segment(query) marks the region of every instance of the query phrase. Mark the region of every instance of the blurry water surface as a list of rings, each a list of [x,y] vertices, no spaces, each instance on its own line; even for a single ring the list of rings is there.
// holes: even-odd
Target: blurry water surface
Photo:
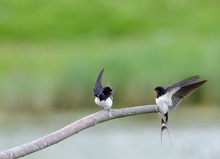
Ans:
[[[55,145],[30,155],[23,157],[26,159],[37,159],[41,158],[48,159],[61,159],[66,158],[89,159],[113,159],[120,159],[124,158],[129,159],[142,159],[151,158],[162,159],[166,158],[173,159],[218,159],[220,155],[220,142],[219,109],[215,108],[210,109],[207,107],[200,109],[181,109],[170,113],[169,129],[174,149],[172,149],[166,130],[163,134],[163,144],[160,143],[160,117],[156,114],[143,115],[114,120],[96,125],[97,126],[85,130]],[[1,119],[1,123],[2,127],[0,133],[0,149],[3,150],[17,146],[36,139],[50,133],[63,127],[78,119],[94,112],[94,111],[77,114],[70,112],[68,113],[58,112],[41,115],[37,114],[22,113],[8,117],[4,116],[2,118],[8,119],[7,125],[4,125]]]

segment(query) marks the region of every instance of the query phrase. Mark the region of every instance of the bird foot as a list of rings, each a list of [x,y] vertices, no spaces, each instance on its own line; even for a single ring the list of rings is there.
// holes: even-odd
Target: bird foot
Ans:
[[[112,108],[106,108],[105,106],[104,110],[108,112],[110,117],[112,118],[111,109]]]

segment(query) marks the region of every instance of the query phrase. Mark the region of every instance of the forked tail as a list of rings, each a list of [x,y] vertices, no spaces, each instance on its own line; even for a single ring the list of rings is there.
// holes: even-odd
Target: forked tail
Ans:
[[[168,134],[169,138],[172,148],[173,148],[173,146],[170,136],[168,128],[166,125],[166,124],[168,121],[168,113],[166,113],[165,116],[165,121],[164,118],[162,118],[161,123],[161,145],[162,143],[162,134],[165,129],[166,129]]]

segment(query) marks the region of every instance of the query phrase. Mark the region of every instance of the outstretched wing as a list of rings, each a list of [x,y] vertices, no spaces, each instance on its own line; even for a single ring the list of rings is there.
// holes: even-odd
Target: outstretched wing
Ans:
[[[168,92],[173,93],[171,96],[171,105],[170,105],[167,107],[171,110],[175,109],[178,105],[184,98],[188,96],[203,84],[206,82],[207,82],[207,80],[203,80],[205,81],[202,81],[195,83],[187,85],[183,84],[185,85],[181,87],[176,87],[172,89],[169,89]]]
[[[98,76],[94,87],[93,90],[94,95],[96,96],[101,92],[102,92],[103,89],[102,84],[102,78],[104,70],[105,69],[102,69]]]
[[[197,76],[193,76],[180,81],[166,88],[166,91],[170,91],[168,90],[173,89],[176,87],[181,87],[191,84],[195,83],[200,77],[198,76],[200,75],[195,75]]]

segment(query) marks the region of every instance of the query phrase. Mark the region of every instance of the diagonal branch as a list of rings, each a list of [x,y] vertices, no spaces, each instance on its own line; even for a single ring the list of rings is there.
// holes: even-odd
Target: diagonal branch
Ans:
[[[143,106],[139,106],[127,108],[117,109],[113,109],[109,112],[105,110],[102,110],[78,120],[67,126],[57,131],[45,136],[28,143],[0,152],[0,159],[14,159],[22,157],[40,150],[50,146],[59,142],[81,131],[85,129],[96,125],[97,124],[114,119],[119,118],[136,115],[143,114],[152,113],[156,113],[157,109],[156,105],[147,105]]]

